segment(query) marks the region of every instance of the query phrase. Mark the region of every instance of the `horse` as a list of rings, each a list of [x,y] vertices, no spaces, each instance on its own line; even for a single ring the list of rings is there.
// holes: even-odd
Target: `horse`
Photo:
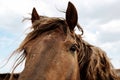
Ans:
[[[25,61],[25,67],[23,71],[21,73],[17,74],[16,80],[119,80],[117,75],[109,59],[104,51],[98,47],[95,46],[89,43],[82,39],[83,32],[84,32],[82,28],[78,23],[78,15],[77,10],[74,5],[70,2],[68,2],[67,10],[66,10],[65,14],[65,18],[53,17],[42,16],[38,14],[37,9],[33,8],[31,16],[31,18],[32,28],[31,26],[32,31],[28,34],[19,47],[15,52],[17,53],[21,53],[22,51],[22,56]],[[80,34],[76,34],[75,31],[75,26],[82,33]],[[11,74],[10,80],[14,79],[16,74],[12,73]],[[23,61],[22,59],[20,62]]]

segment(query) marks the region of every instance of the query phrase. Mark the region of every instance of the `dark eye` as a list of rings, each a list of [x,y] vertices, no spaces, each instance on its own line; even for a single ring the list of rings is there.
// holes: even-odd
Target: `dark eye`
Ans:
[[[77,49],[78,49],[76,44],[75,44],[70,47],[70,51],[73,53],[77,51]]]

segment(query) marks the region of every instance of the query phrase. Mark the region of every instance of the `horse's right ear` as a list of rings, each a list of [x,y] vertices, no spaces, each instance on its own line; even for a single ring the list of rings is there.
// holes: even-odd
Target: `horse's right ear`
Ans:
[[[66,20],[68,25],[71,32],[74,31],[75,26],[77,25],[78,17],[77,11],[74,5],[70,2],[69,1],[68,6],[66,12]]]
[[[34,7],[32,11],[32,15],[31,19],[32,23],[37,20],[39,20],[40,17],[39,16],[35,8]]]

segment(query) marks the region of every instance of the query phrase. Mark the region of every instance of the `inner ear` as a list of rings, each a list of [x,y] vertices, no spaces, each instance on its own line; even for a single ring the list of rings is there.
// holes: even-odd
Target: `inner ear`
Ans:
[[[31,19],[32,23],[37,20],[39,20],[40,17],[39,16],[35,8],[34,7],[32,11],[32,15]]]
[[[77,25],[78,17],[77,11],[74,5],[70,2],[69,1],[68,6],[66,12],[66,20],[69,27],[70,31],[73,31],[76,25]]]

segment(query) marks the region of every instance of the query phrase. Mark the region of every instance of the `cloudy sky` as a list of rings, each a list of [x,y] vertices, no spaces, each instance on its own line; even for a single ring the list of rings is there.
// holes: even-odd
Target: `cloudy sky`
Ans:
[[[31,17],[30,15],[33,7],[36,7],[37,10],[40,15],[44,15],[52,17],[65,17],[63,12],[62,14],[59,10],[65,11],[66,10],[68,1],[71,1],[76,7],[78,11],[79,20],[79,24],[81,25],[84,30],[84,34],[83,38],[90,43],[103,49],[107,54],[115,68],[120,68],[120,0],[0,0],[0,72],[9,72],[11,68],[13,60],[9,61],[9,63],[3,68],[2,69],[1,64],[3,64],[3,61],[6,62],[8,57],[19,45],[24,38],[27,33],[28,33],[30,29],[28,28],[31,26],[31,22],[28,20],[27,20],[23,22],[21,21],[25,18],[29,18]],[[16,70],[19,71],[20,71],[20,69]]]

